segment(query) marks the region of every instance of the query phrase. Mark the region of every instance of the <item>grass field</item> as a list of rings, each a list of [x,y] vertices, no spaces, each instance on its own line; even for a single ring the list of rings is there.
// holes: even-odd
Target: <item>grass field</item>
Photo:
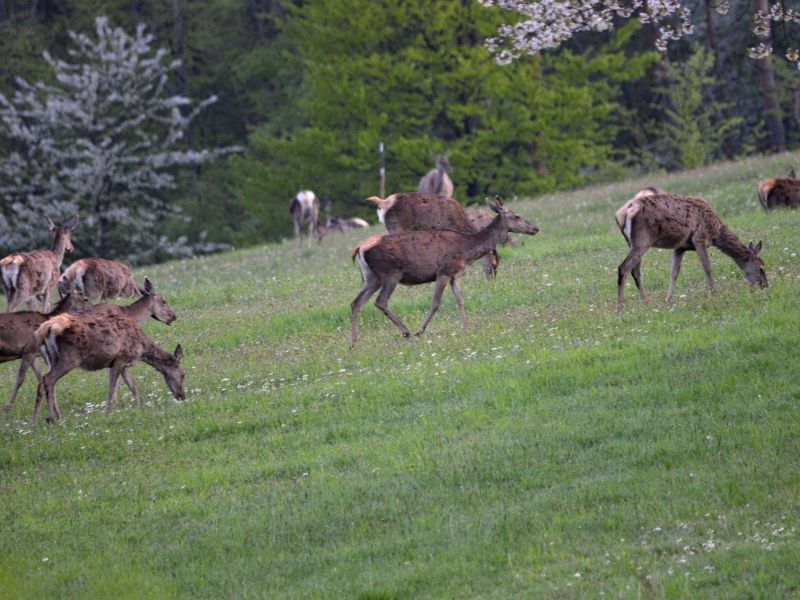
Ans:
[[[511,203],[513,208],[541,226],[541,233],[504,250],[497,282],[486,282],[478,264],[462,280],[470,329],[462,335],[450,292],[424,337],[407,341],[371,302],[361,314],[359,345],[349,351],[349,305],[361,285],[348,253],[365,232],[330,236],[317,248],[277,245],[140,269],[137,278],[148,274],[180,317],[171,328],[151,321],[145,331],[171,351],[179,341],[185,349],[187,401],[175,402],[157,372],[141,364],[133,371],[147,405],[135,410],[126,391],[110,418],[102,413],[106,374],[73,372],[58,385],[62,422],[30,426],[34,381],[26,382],[10,420],[0,425],[0,597],[7,598],[780,598],[800,597],[800,212],[762,213],[754,191],[759,178],[786,173],[798,155],[780,155]],[[615,313],[616,269],[628,250],[613,221],[613,210],[646,184],[706,197],[743,241],[762,239],[770,288],[751,292],[734,263],[715,249],[710,252],[718,291],[709,296],[697,257],[687,255],[672,305],[665,305],[670,253],[648,251],[641,272],[653,302],[643,305],[630,282],[623,316]],[[428,310],[432,286],[397,288],[391,305],[413,330]],[[10,389],[16,366],[0,366],[0,390]]]

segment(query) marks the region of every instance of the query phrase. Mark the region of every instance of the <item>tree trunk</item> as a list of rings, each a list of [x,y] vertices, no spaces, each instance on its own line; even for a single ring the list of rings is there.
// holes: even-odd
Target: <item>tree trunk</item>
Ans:
[[[769,132],[769,140],[771,148],[777,151],[784,151],[786,147],[785,135],[777,93],[774,74],[770,55],[758,60],[756,63],[765,116]],[[755,11],[767,14],[769,10],[768,0],[755,0]],[[771,34],[761,41],[771,43]]]

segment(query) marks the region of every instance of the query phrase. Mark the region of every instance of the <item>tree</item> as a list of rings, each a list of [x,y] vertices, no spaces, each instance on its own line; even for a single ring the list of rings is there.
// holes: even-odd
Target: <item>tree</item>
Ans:
[[[0,93],[0,151],[4,152],[0,166],[0,195],[5,201],[0,209],[0,249],[15,250],[41,243],[43,214],[62,215],[78,213],[82,215],[81,235],[76,237],[76,245],[83,254],[120,258],[140,263],[168,256],[189,255],[196,249],[184,237],[173,241],[158,233],[164,221],[179,216],[165,193],[176,186],[176,170],[206,163],[238,148],[192,149],[185,136],[194,118],[217,99],[213,95],[197,103],[180,95],[168,95],[169,75],[180,67],[180,61],[167,59],[167,50],[152,47],[154,39],[141,24],[132,37],[120,28],[111,28],[106,17],[97,17],[95,24],[96,37],[70,32],[72,62],[56,59],[46,52],[43,57],[53,74],[52,83],[30,83],[19,77],[12,98]]]

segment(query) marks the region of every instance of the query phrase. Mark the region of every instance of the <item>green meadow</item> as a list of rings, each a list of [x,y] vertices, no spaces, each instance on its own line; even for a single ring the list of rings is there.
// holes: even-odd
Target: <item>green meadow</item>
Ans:
[[[470,331],[461,333],[455,301],[449,291],[424,337],[408,339],[370,302],[360,316],[358,346],[349,350],[349,306],[360,287],[360,276],[349,250],[372,230],[328,236],[319,246],[285,243],[139,269],[136,277],[149,276],[180,317],[170,328],[153,320],[144,327],[167,350],[183,344],[187,400],[175,402],[158,373],[143,364],[133,369],[145,405],[137,410],[124,386],[113,414],[103,415],[106,373],[71,372],[56,387],[63,418],[58,424],[30,423],[35,385],[29,377],[8,420],[0,424],[0,598],[783,598],[800,596],[800,212],[762,212],[755,191],[758,179],[787,173],[799,155],[784,154],[530,199],[507,199],[511,207],[542,228],[536,237],[516,236],[517,246],[502,248],[498,279],[490,283],[475,264],[462,280]],[[687,254],[672,305],[664,303],[669,276],[669,251],[649,250],[641,272],[652,301],[644,305],[629,277],[624,314],[615,314],[616,269],[628,251],[612,213],[639,188],[650,185],[707,198],[744,242],[763,240],[769,289],[751,290],[730,258],[710,250],[717,291],[709,295],[697,256]],[[413,331],[429,309],[432,285],[397,288],[390,304]],[[15,363],[0,365],[0,390],[7,394],[16,372]]]

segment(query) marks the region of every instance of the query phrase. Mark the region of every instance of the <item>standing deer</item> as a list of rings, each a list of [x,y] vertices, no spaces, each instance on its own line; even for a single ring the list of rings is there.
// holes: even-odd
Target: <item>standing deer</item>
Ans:
[[[397,284],[412,285],[435,282],[431,308],[416,335],[422,334],[439,306],[445,286],[449,283],[455,297],[460,313],[462,330],[466,331],[467,321],[459,281],[469,264],[491,251],[508,231],[508,212],[498,197],[495,202],[489,202],[489,207],[498,214],[490,225],[477,233],[465,233],[449,230],[427,230],[372,236],[354,248],[352,255],[362,274],[363,286],[351,305],[351,349],[357,341],[357,316],[370,297],[380,290],[376,305],[401,331],[406,338],[410,335],[408,328],[388,307],[388,302]]]
[[[18,359],[22,359],[15,383],[11,391],[8,402],[3,408],[7,415],[12,407],[17,393],[24,381],[27,369],[32,366],[36,375],[37,379],[41,380],[41,374],[34,360],[37,356],[34,340],[34,334],[37,328],[48,319],[64,313],[79,313],[90,309],[91,305],[80,292],[65,290],[65,294],[48,314],[35,311],[22,311],[0,314],[0,363]]]
[[[714,288],[707,248],[713,245],[732,258],[740,269],[751,286],[767,287],[768,283],[762,260],[758,256],[763,243],[744,245],[719,218],[708,203],[702,199],[671,194],[654,193],[650,190],[643,190],[622,206],[615,214],[616,221],[631,250],[618,268],[617,312],[622,313],[624,286],[628,274],[632,272],[637,287],[643,300],[647,298],[641,283],[640,268],[643,254],[651,247],[672,249],[670,282],[666,300],[670,303],[684,253],[688,250],[696,251],[706,276],[709,289],[712,293]]]
[[[114,261],[98,258],[85,258],[75,262],[62,274],[60,281],[81,292],[92,302],[123,297],[130,297],[139,294],[139,287],[133,279],[130,269],[127,265]]]
[[[431,229],[447,229],[465,233],[473,233],[482,229],[473,225],[464,209],[455,199],[417,192],[395,194],[385,199],[372,196],[366,200],[378,206],[377,212],[380,222],[384,224],[389,233],[395,233]],[[508,220],[509,231],[531,235],[538,233],[538,228],[510,209],[504,208]],[[484,271],[488,279],[495,276],[499,262],[496,251],[494,249],[482,259]]]
[[[78,290],[69,290],[66,283],[60,283],[60,288],[65,299],[71,296],[70,305],[75,308],[65,310],[74,314],[90,314],[96,317],[104,317],[108,318],[117,317],[128,318],[140,327],[149,317],[168,325],[175,321],[177,317],[162,296],[156,292],[152,283],[149,279],[145,278],[144,287],[139,289],[142,296],[130,305],[120,306],[113,304],[105,304],[91,305]],[[15,385],[12,390],[4,410],[8,413],[12,407],[19,389],[24,381],[27,369],[33,366],[37,376],[41,381],[41,377],[35,366],[35,360],[39,355],[39,346],[36,342],[34,334],[37,327],[47,320],[46,317],[31,330],[28,341],[21,350],[21,363],[19,368]],[[50,312],[54,316],[62,313]],[[55,411],[59,412],[56,404]],[[16,314],[26,314],[22,312]]]
[[[758,185],[757,190],[760,203],[765,211],[769,211],[776,208],[796,208],[800,207],[800,181],[796,180],[794,169],[792,169],[788,178],[772,178],[761,181]]]
[[[419,192],[434,194],[446,197],[451,198],[453,194],[453,184],[448,174],[453,172],[449,162],[447,152],[444,153],[435,157],[436,168],[431,170],[421,178],[418,188]]]
[[[307,190],[300,190],[290,203],[289,211],[293,219],[295,240],[298,246],[300,243],[302,234],[301,231],[303,225],[308,222],[308,234],[309,238],[319,241],[319,219],[320,203],[314,192]]]
[[[65,252],[72,252],[71,234],[80,221],[76,215],[60,227],[55,226],[51,219],[47,217],[49,229],[55,233],[51,250],[38,250],[27,253],[14,253],[0,260],[0,266],[7,302],[7,311],[11,312],[24,302],[29,302],[29,308],[33,309],[33,298],[39,300],[42,312],[46,311],[50,289],[56,284]]]
[[[116,393],[120,375],[132,393],[136,407],[140,405],[139,394],[127,368],[140,360],[162,373],[169,388],[177,400],[186,398],[183,387],[184,371],[181,365],[182,349],[179,344],[173,354],[169,354],[144,335],[137,324],[131,319],[121,315],[95,314],[89,313],[81,316],[64,314],[48,320],[38,328],[35,335],[36,343],[50,368],[38,386],[32,422],[36,421],[43,396],[47,398],[48,420],[52,422],[60,418],[55,391],[57,381],[75,368],[91,371],[109,369],[109,382],[104,411],[109,413],[116,403]]]

